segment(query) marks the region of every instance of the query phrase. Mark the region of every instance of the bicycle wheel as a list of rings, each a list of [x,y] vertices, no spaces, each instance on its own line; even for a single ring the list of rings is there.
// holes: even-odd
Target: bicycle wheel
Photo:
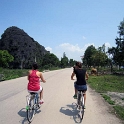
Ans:
[[[27,109],[27,118],[30,123],[31,123],[34,117],[35,112],[34,103],[34,101],[35,103],[34,98],[30,99],[29,98],[29,103],[26,109]]]
[[[82,93],[81,104],[81,121],[83,119],[84,113],[84,98]]]

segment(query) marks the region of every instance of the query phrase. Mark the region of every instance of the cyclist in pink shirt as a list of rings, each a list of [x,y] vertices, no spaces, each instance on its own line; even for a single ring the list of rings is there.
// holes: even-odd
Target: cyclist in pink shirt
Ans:
[[[38,68],[38,67],[37,63],[34,63],[32,67],[32,70],[29,70],[28,75],[28,80],[29,80],[27,88],[29,93],[30,92],[40,93],[40,104],[43,104],[44,103],[43,98],[43,87],[40,86],[40,78],[42,82],[45,83],[46,82],[43,77],[42,73],[37,70]]]

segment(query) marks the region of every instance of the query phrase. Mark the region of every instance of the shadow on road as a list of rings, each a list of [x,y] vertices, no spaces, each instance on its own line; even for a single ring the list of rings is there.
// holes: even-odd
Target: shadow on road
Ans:
[[[22,118],[19,122],[22,124],[29,124],[29,122],[27,120],[26,115],[27,117],[26,113],[26,109],[24,108],[23,108],[18,112],[18,116],[19,114]]]
[[[73,118],[76,124],[77,123],[81,123],[82,122],[79,114],[79,109],[78,111],[76,103],[72,103],[71,105],[67,105],[66,107],[61,107],[60,112],[64,114]]]
[[[27,121],[27,117],[26,108],[22,108],[18,113],[18,116],[19,114],[22,118],[19,122],[22,124],[29,124],[28,119]],[[39,109],[37,110],[36,110],[35,116],[37,115],[36,114],[40,113],[42,111]],[[35,118],[35,117],[34,117],[34,118]]]

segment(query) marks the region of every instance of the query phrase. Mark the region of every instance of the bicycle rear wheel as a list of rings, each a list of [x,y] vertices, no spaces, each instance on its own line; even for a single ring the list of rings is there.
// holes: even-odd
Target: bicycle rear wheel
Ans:
[[[29,104],[26,109],[27,109],[27,120],[31,123],[34,117],[35,112],[34,103],[35,102],[34,99],[35,98],[29,100]]]
[[[82,95],[81,104],[81,121],[83,119],[84,113],[84,97]]]

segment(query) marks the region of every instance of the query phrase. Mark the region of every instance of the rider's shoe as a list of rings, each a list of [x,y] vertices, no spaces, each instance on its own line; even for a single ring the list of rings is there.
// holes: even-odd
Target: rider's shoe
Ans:
[[[44,103],[43,99],[42,100],[41,99],[39,103],[40,105]]]
[[[77,99],[77,95],[76,94],[72,97],[75,99]]]

